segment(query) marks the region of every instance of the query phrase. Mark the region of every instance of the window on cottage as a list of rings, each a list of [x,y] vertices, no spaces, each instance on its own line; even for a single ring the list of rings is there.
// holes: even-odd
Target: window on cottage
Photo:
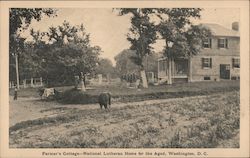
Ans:
[[[206,76],[205,75],[204,80],[211,80],[210,76]]]
[[[240,68],[240,59],[238,58],[233,58],[232,61],[233,68]]]
[[[202,68],[212,68],[212,58],[202,58]]]
[[[228,40],[224,38],[220,38],[219,40],[218,38],[218,47],[221,48],[228,48]]]
[[[203,48],[211,48],[212,43],[212,39],[210,38],[208,38],[204,40],[203,43]]]

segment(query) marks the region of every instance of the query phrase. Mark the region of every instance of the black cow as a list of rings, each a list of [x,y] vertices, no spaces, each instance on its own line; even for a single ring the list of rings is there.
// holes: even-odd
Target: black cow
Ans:
[[[108,108],[108,104],[110,109],[111,103],[111,94],[107,92],[103,92],[105,93],[101,93],[98,98],[98,101],[101,109],[102,109],[103,105],[106,110]]]

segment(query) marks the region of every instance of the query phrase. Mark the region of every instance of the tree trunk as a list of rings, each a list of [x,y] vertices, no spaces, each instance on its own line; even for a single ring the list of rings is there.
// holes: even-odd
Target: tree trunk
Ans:
[[[188,60],[189,73],[187,74],[189,75],[188,80],[190,82],[192,82],[192,61],[190,56],[188,59]]]
[[[82,78],[80,82],[81,90],[82,91],[86,92],[84,91],[86,91],[85,85],[83,80]]]
[[[79,78],[80,80],[79,76],[74,76],[74,85],[75,89],[77,89],[79,84]]]
[[[142,84],[143,88],[148,88],[148,84],[146,76],[146,73],[144,69],[141,69],[140,72],[142,80]]]
[[[84,80],[84,75],[81,71],[80,76],[80,90],[85,92],[86,90]]]
[[[86,76],[84,74],[83,78],[83,82],[86,89]]]
[[[18,61],[18,56],[16,53],[15,57],[16,67],[16,76],[17,86],[16,84],[17,88],[18,90],[20,88],[19,84],[20,86],[19,81],[19,74]]]
[[[171,72],[172,68],[172,59],[170,58],[168,58],[168,84],[170,84],[171,86],[172,82],[172,70]]]

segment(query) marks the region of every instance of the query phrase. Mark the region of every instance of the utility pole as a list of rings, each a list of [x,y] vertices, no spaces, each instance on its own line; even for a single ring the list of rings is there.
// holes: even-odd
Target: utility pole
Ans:
[[[24,47],[24,38],[22,38],[18,35],[14,34],[12,37],[14,38],[12,45],[13,49],[12,51],[14,51],[13,54],[15,58],[16,75],[16,80],[17,84],[16,82],[17,85],[16,86],[18,90],[20,88],[19,77],[19,66],[18,57],[19,53],[21,53]]]
[[[19,84],[20,86],[19,81],[19,73],[18,60],[18,55],[16,52],[15,56],[15,60],[16,66],[15,65],[16,69],[16,75],[17,85],[17,89],[21,88],[20,87]]]

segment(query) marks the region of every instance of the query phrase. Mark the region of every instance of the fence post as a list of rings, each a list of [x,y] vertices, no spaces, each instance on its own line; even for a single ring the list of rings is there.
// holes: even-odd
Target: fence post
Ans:
[[[14,81],[11,81],[11,88],[14,88],[15,86]]]
[[[33,78],[31,78],[31,87],[34,87],[33,80]]]
[[[43,86],[42,76],[41,78],[40,76],[40,86]]]
[[[23,87],[26,88],[26,79],[24,79],[23,82]]]
[[[111,77],[109,73],[107,75],[107,81],[109,85],[110,83]]]
[[[102,83],[102,74],[98,74],[98,82],[100,86]]]

